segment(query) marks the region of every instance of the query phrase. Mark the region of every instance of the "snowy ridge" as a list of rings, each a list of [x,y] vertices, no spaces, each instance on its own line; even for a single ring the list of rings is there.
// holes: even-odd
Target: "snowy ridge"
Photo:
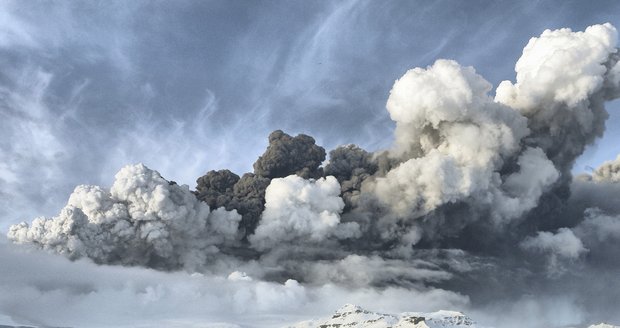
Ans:
[[[287,327],[290,328],[492,328],[490,327],[482,327],[461,312],[440,310],[440,311],[428,313],[418,312],[406,312],[399,314],[387,314],[372,312],[352,304],[346,304],[334,313],[331,318],[305,321]],[[587,326],[587,328],[620,328],[619,326],[601,323],[594,325]]]
[[[347,304],[337,311],[331,318],[327,319],[305,321],[289,327],[294,328],[333,328],[356,327],[389,328],[387,327],[402,328],[459,328],[463,327],[474,328],[483,328],[476,325],[470,318],[459,312],[453,311],[439,311],[431,313],[411,312],[407,312],[397,315],[377,313],[369,311],[355,305]]]

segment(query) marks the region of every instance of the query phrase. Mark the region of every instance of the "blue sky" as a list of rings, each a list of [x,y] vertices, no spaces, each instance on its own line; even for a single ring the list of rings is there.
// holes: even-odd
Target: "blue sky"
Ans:
[[[384,106],[394,81],[410,68],[429,65],[439,58],[455,59],[463,65],[470,65],[496,86],[501,80],[514,80],[514,65],[527,41],[548,28],[568,27],[579,31],[592,24],[608,22],[620,27],[620,1],[266,1],[109,1],[35,2],[1,0],[0,5],[0,232],[11,224],[41,215],[52,216],[62,207],[76,184],[110,185],[115,173],[125,164],[141,162],[161,172],[164,177],[194,187],[196,178],[211,169],[229,168],[238,173],[249,172],[254,161],[265,149],[269,132],[277,128],[291,134],[306,133],[315,137],[327,150],[341,144],[354,143],[372,151],[390,146],[394,126]],[[582,172],[620,154],[620,101],[608,104],[610,114],[605,135],[576,164],[573,172]]]

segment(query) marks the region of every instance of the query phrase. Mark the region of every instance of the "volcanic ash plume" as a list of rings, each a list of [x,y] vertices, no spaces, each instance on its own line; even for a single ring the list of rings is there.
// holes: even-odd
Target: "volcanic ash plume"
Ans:
[[[71,258],[88,257],[99,263],[109,263],[139,265],[168,269],[181,267],[195,268],[204,266],[211,254],[219,252],[215,245],[235,243],[238,238],[237,226],[241,218],[235,211],[230,212],[220,209],[210,212],[208,205],[197,200],[187,187],[169,183],[156,172],[140,164],[125,167],[116,174],[114,183],[109,192],[97,186],[79,185],[71,195],[68,202],[59,215],[51,219],[37,218],[30,225],[23,223],[11,227],[8,237],[18,243],[28,243],[66,255]]]
[[[311,137],[303,134],[293,137],[277,129],[269,135],[269,146],[265,152],[254,164],[254,173],[247,173],[240,177],[228,170],[210,171],[203,176],[197,179],[196,195],[199,199],[208,203],[212,210],[223,206],[228,210],[237,210],[242,216],[241,227],[245,235],[252,234],[256,228],[262,212],[265,207],[265,192],[272,178],[282,178],[296,174],[305,178],[321,176],[322,170],[320,166],[325,159],[325,149],[315,144],[315,140]]]
[[[358,225],[354,223],[340,224],[340,215],[345,204],[340,197],[340,186],[335,178],[331,176],[317,180],[305,180],[300,177],[292,175],[285,178],[280,178],[272,180],[266,191],[266,199],[265,210],[262,215],[261,221],[254,235],[250,236],[250,241],[255,248],[262,250],[279,246],[283,242],[293,242],[297,244],[308,242],[319,243],[330,237],[350,238],[359,235]]]
[[[387,108],[396,123],[396,145],[390,156],[396,156],[404,161],[368,187],[399,216],[407,218],[417,218],[429,213],[442,205],[470,199],[477,204],[487,203],[496,209],[497,216],[516,217],[535,206],[538,198],[547,187],[557,179],[558,173],[540,148],[521,147],[521,141],[529,132],[526,118],[507,106],[496,103],[488,94],[492,86],[470,67],[463,68],[453,61],[440,60],[426,70],[418,68],[411,70],[395,83],[388,100]],[[499,174],[506,162],[516,160],[521,170],[503,176]],[[534,175],[527,174],[534,170],[539,172]]]
[[[319,167],[325,159],[325,151],[322,147],[315,145],[315,140],[311,137],[304,134],[292,137],[279,130],[272,132],[269,136],[269,145],[266,151],[254,164],[254,174],[268,178],[278,178],[296,174],[304,178],[316,178],[322,175],[321,169]]]
[[[496,100],[517,110],[528,118],[528,123],[531,133],[525,142],[542,148],[545,152],[562,171],[569,170],[574,161],[595,138],[601,136],[604,130],[604,123],[608,116],[603,106],[605,101],[618,97],[620,68],[617,64],[619,58],[616,47],[618,35],[616,30],[610,23],[588,27],[584,32],[573,32],[569,29],[547,30],[538,38],[532,38],[524,49],[522,57],[518,61],[515,68],[517,75],[515,84],[505,81],[500,84],[496,93]]]
[[[502,81],[492,98],[492,85],[473,69],[449,60],[438,60],[427,68],[412,68],[393,84],[386,107],[396,124],[395,143],[389,150],[373,153],[352,145],[337,147],[322,166],[327,153],[308,135],[291,136],[279,130],[271,133],[266,151],[254,164],[254,172],[240,176],[228,170],[210,171],[198,179],[195,192],[165,180],[156,172],[141,165],[126,166],[117,175],[110,192],[96,186],[78,186],[58,216],[12,226],[8,237],[16,243],[30,244],[75,258],[88,257],[99,263],[146,266],[167,270],[180,268],[228,275],[236,270],[246,272],[254,279],[285,281],[290,278],[315,284],[337,283],[355,287],[399,285],[418,290],[433,288],[466,294],[474,303],[538,292],[561,293],[575,289],[576,271],[600,276],[601,284],[618,284],[605,278],[602,269],[620,270],[620,262],[610,245],[620,245],[620,205],[609,197],[620,193],[619,160],[608,162],[588,176],[573,180],[569,169],[584,149],[603,133],[607,115],[604,102],[620,96],[620,69],[616,29],[608,23],[577,32],[566,29],[547,31],[529,41],[515,67],[516,82]],[[610,309],[601,299],[588,299],[584,306]],[[614,289],[602,288],[600,293],[613,293]]]

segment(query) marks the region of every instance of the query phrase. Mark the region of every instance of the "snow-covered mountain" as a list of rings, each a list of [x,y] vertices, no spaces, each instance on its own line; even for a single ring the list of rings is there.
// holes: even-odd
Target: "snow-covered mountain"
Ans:
[[[387,314],[372,312],[355,305],[347,304],[333,314],[330,318],[324,319],[304,321],[288,327],[289,328],[486,328],[477,324],[471,319],[462,313],[454,311],[440,311],[428,313],[414,312],[406,312],[399,314]],[[620,326],[616,326],[602,323],[595,325],[588,326],[588,328],[620,328]]]
[[[355,305],[347,304],[337,311],[331,318],[301,322],[290,327],[291,328],[343,328],[347,327],[384,328],[392,327],[398,328],[482,328],[476,325],[474,321],[460,312],[450,311],[441,311],[429,313],[411,312],[407,312],[397,315],[377,313],[369,311]]]

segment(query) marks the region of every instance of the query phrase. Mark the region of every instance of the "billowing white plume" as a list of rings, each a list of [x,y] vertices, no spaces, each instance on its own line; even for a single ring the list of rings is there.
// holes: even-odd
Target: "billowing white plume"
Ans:
[[[100,263],[138,264],[166,268],[203,266],[208,259],[210,253],[217,253],[216,245],[237,240],[237,225],[240,219],[238,214],[221,209],[211,212],[206,204],[197,200],[188,187],[171,184],[160,176],[158,172],[149,169],[141,164],[123,167],[116,175],[115,181],[109,192],[97,186],[79,185],[71,195],[67,204],[55,218],[36,218],[29,227],[27,222],[12,226],[8,234],[9,238],[17,243],[30,243],[76,258],[87,256]]]
[[[366,189],[372,191],[398,215],[405,217],[420,217],[442,205],[465,200],[470,197],[475,198],[477,202],[493,204],[499,216],[515,217],[534,207],[543,191],[558,178],[558,173],[542,151],[537,148],[521,149],[521,139],[528,135],[527,119],[511,108],[495,102],[489,95],[492,86],[470,67],[461,67],[455,61],[438,60],[434,65],[425,69],[417,68],[409,71],[395,83],[387,103],[388,110],[396,123],[396,147],[391,156],[403,156],[406,160],[385,175],[367,184]],[[499,173],[506,161],[517,156],[522,170],[514,173],[514,177],[508,177],[505,186]],[[527,170],[532,171],[533,164],[543,168],[534,176],[523,173]]]
[[[620,182],[620,155],[614,160],[605,162],[592,173],[592,180],[599,182],[608,182],[615,183]]]
[[[277,246],[282,242],[305,243],[309,242],[316,243],[323,241],[329,237],[346,238],[357,236],[360,232],[357,223],[340,223],[340,214],[344,207],[344,203],[340,196],[340,186],[335,178],[331,176],[317,180],[307,180],[295,175],[286,177],[273,179],[266,190],[265,202],[265,208],[258,226],[254,235],[250,236],[250,240],[253,246],[260,250],[268,249]]]
[[[585,146],[589,144],[604,131],[604,122],[608,116],[603,106],[604,101],[618,97],[619,89],[618,82],[617,31],[610,23],[588,27],[584,32],[574,32],[567,28],[556,30],[545,30],[540,37],[530,39],[515,67],[517,74],[515,84],[505,80],[498,86],[495,99],[499,102],[514,108],[528,118],[528,125],[532,131],[530,141],[543,149],[556,165],[564,169],[569,169],[576,157],[582,153]]]
[[[570,169],[575,159],[594,138],[602,134],[607,114],[603,106],[604,101],[619,96],[619,85],[616,29],[609,24],[590,26],[585,32],[573,32],[569,29],[546,31],[538,38],[531,38],[516,66],[516,83],[505,81],[499,85],[494,101],[489,95],[492,86],[471,67],[461,67],[455,61],[439,60],[426,69],[416,68],[409,71],[394,84],[386,106],[396,125],[394,149],[388,154],[399,163],[382,177],[367,180],[363,189],[373,194],[401,218],[415,218],[423,216],[445,204],[460,202],[470,203],[475,207],[486,206],[496,221],[517,218],[537,206],[540,197],[560,179],[564,181],[570,178]]]

